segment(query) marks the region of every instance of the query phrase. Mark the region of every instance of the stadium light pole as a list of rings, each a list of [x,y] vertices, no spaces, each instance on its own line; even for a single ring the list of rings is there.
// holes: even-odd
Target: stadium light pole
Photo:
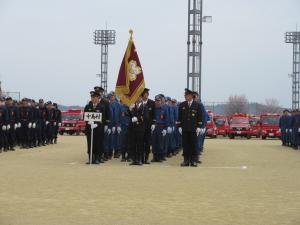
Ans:
[[[114,45],[116,42],[116,38],[115,40],[116,35],[116,31],[114,30],[96,30],[94,33],[94,44],[96,45],[100,45],[101,47],[101,74],[100,74],[95,75],[100,78],[100,86],[105,90],[105,94],[107,93],[108,69],[108,46],[110,45]]]

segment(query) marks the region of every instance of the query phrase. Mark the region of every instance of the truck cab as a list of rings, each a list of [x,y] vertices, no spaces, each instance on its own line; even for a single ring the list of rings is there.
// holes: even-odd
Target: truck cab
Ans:
[[[214,121],[214,115],[212,111],[209,110],[207,111],[209,118],[208,122],[207,120],[206,129],[206,136],[212,138],[216,138],[217,136],[217,128]]]
[[[70,110],[62,112],[62,125],[59,129],[59,134],[62,135],[66,133],[67,134],[72,135],[74,134],[79,135],[86,130],[85,129],[86,124],[83,119],[83,114],[82,110],[78,109],[70,109]]]
[[[229,125],[230,123],[228,134],[230,139],[233,139],[238,136],[240,137],[244,137],[248,139],[251,139],[251,128],[249,118],[247,115],[243,114],[235,114],[230,117]]]
[[[279,114],[264,114],[260,116],[261,136],[263,140],[267,139],[268,138],[281,138],[281,133],[279,127],[279,120],[281,115]]]
[[[221,116],[216,116],[215,115],[214,120],[217,130],[217,135],[223,135],[221,136],[226,137],[228,135],[229,125],[228,120],[226,116],[223,116],[219,115]]]

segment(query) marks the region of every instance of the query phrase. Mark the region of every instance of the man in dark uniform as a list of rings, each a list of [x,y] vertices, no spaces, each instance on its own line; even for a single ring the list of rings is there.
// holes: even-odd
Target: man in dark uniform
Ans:
[[[129,134],[129,148],[130,154],[132,158],[132,163],[129,165],[143,165],[142,161],[144,148],[144,143],[145,127],[145,123],[149,118],[148,119],[149,112],[148,114],[148,109],[143,103],[142,97],[140,96],[139,98],[133,106],[130,106],[129,117],[130,115]]]
[[[46,128],[46,121],[50,121],[48,119],[48,113],[49,115],[47,108],[45,106],[44,101],[43,99],[39,99],[39,105],[40,117],[38,122],[39,126],[38,144],[39,145],[45,146],[46,142],[47,131]]]
[[[151,142],[151,125],[153,124],[153,120],[155,116],[155,103],[153,100],[149,99],[149,93],[150,89],[146,88],[145,88],[142,94],[142,98],[144,106],[147,107],[148,111],[148,118],[145,122],[145,126],[144,145],[144,149],[143,153],[142,162],[145,164],[150,164],[149,159],[150,150]]]
[[[104,136],[103,147],[103,151],[108,151],[110,134],[111,134],[111,130],[108,125],[109,125],[111,121],[110,122],[112,115],[111,117],[111,113],[109,101],[105,96],[105,92],[104,88],[98,86],[94,86],[94,91],[100,95],[99,102],[99,103],[105,107],[105,112],[110,115],[107,115],[107,122],[104,127]],[[107,153],[104,154],[103,159],[105,161],[106,161],[110,158]]]
[[[0,151],[1,153],[4,148],[4,151],[7,151],[8,149],[7,139],[6,134],[7,126],[9,122],[9,119],[7,109],[5,105],[5,100],[6,99],[2,98],[0,100]]]
[[[53,125],[54,133],[53,131],[54,139],[54,144],[57,144],[58,131],[62,121],[61,112],[58,108],[58,107],[57,103],[53,103],[54,111],[54,121]]]
[[[53,105],[51,101],[48,101],[46,104],[47,112],[48,110],[47,118],[45,124],[46,122],[46,144],[53,144],[53,125],[54,119],[53,121],[54,116],[53,116],[54,114]]]
[[[7,134],[9,149],[13,151],[15,150],[14,148],[16,144],[16,129],[18,128],[19,118],[19,113],[17,108],[13,103],[13,101],[11,97],[7,97],[9,98],[6,98],[6,103],[8,114],[9,119],[9,123],[7,126]]]
[[[29,100],[25,98],[23,99],[22,100],[22,105],[20,109],[20,120],[21,124],[20,133],[22,142],[21,144],[21,148],[30,148],[30,141],[31,137],[30,136],[29,129],[31,129],[32,125],[32,118],[33,116],[31,108],[29,106]]]
[[[197,137],[204,131],[201,128],[202,123],[203,113],[200,109],[199,103],[193,100],[193,96],[194,92],[188,89],[185,89],[185,97],[186,101],[185,101],[179,105],[179,114],[178,118],[179,132],[182,133],[182,137],[183,151],[184,160],[181,166],[188,166],[197,167]]]
[[[88,147],[89,163],[92,156],[92,163],[94,164],[98,164],[103,162],[102,159],[103,151],[104,127],[107,123],[109,119],[109,110],[107,113],[105,106],[105,104],[101,103],[100,99],[100,95],[98,92],[92,91],[91,93],[90,91],[91,99],[91,100],[88,105],[85,106],[84,112],[92,112],[101,113],[102,115],[102,122],[88,123],[86,124],[86,128],[85,132],[87,139]],[[94,129],[94,134],[93,143],[91,143],[91,133],[91,129]],[[91,155],[91,144],[93,145],[93,155]]]

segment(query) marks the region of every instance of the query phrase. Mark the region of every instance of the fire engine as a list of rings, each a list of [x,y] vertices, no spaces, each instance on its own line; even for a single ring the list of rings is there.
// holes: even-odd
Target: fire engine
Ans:
[[[267,137],[272,138],[280,138],[281,136],[280,130],[279,127],[279,120],[281,115],[277,114],[264,114],[260,116],[261,120],[260,119],[261,131],[261,136],[264,141]]]
[[[214,119],[214,121],[216,125],[217,131],[217,135],[223,135],[221,136],[226,137],[228,135],[229,125],[228,120],[226,116],[215,116]]]
[[[75,135],[80,135],[80,133],[84,132],[86,123],[85,122],[83,119],[83,112],[79,109],[70,109],[70,110],[62,112],[62,125],[59,129],[60,136],[66,133],[70,135],[77,134]]]
[[[228,134],[230,139],[234,139],[236,136],[245,137],[248,139],[251,139],[251,128],[248,115],[243,114],[235,114],[230,117],[229,125],[230,123]]]
[[[216,138],[217,136],[217,128],[214,121],[214,116],[213,112],[208,110],[207,112],[209,117],[209,120],[207,121],[206,128],[206,135],[207,137]]]
[[[252,138],[253,136],[257,138],[260,138],[261,130],[260,121],[260,117],[258,116],[250,116],[249,119],[250,124],[251,128],[251,134]]]

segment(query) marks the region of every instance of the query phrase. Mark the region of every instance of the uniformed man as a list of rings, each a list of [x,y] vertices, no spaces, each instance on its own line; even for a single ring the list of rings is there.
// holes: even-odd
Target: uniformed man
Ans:
[[[201,164],[202,163],[200,160],[200,156],[202,153],[204,148],[204,144],[206,133],[206,125],[209,118],[209,116],[204,106],[199,98],[199,96],[197,92],[194,92],[194,100],[199,103],[200,109],[201,112],[205,112],[202,115],[202,121],[201,128],[204,132],[201,133],[197,138],[197,163]]]
[[[8,144],[6,134],[7,126],[9,123],[9,119],[7,109],[5,105],[5,100],[4,98],[0,98],[0,152],[4,151],[2,150],[7,151],[8,149]]]
[[[21,148],[27,148],[27,149],[31,147],[30,144],[31,137],[30,135],[29,128],[30,130],[32,126],[32,122],[33,114],[32,110],[30,107],[29,99],[25,98],[23,98],[22,101],[22,105],[20,109],[20,118],[21,126],[20,130],[21,140]]]
[[[283,146],[287,146],[287,124],[288,120],[289,112],[288,110],[284,110],[283,113],[284,114],[280,117],[279,124],[280,129],[281,133],[281,138],[282,144]]]
[[[295,111],[292,122],[293,127],[292,131],[293,129],[292,136],[293,136],[292,141],[293,139],[292,147],[294,150],[298,150],[298,148],[300,144],[300,114],[299,110],[295,110]]]
[[[129,144],[128,140],[129,130],[130,119],[129,112],[129,107],[121,102],[120,108],[121,114],[120,125],[120,129],[116,131],[120,133],[120,143],[122,154],[122,156],[121,161],[124,162],[128,160],[129,160]]]
[[[53,144],[53,124],[55,120],[54,121],[54,116],[53,103],[51,101],[47,101],[49,102],[46,102],[46,106],[48,113],[46,121],[46,144]]]
[[[185,93],[185,101],[179,105],[179,117],[178,121],[179,127],[179,131],[182,135],[183,152],[184,160],[181,166],[188,166],[197,167],[197,137],[206,131],[202,128],[201,129],[202,123],[203,113],[200,109],[199,103],[195,102],[193,98],[194,92],[186,88]]]
[[[145,125],[145,121],[147,121],[149,116],[148,109],[143,103],[142,96],[140,96],[134,105],[130,107],[129,114],[130,119],[129,130],[129,144],[130,154],[132,158],[132,163],[129,165],[143,165],[142,161],[144,149],[144,145]]]
[[[169,125],[169,120],[168,116],[169,116],[168,110],[164,104],[163,103],[163,97],[162,95],[158,95],[156,96],[155,97],[155,103],[154,116],[153,121],[151,126],[152,138],[152,148],[153,158],[150,162],[163,162],[164,158],[165,150],[166,137],[167,133],[167,129]]]
[[[87,139],[88,151],[87,151],[89,159],[90,160],[86,163],[89,164],[91,159],[93,164],[98,164],[103,162],[101,158],[102,157],[103,149],[104,130],[104,126],[106,125],[107,118],[109,118],[106,111],[105,110],[105,105],[101,104],[100,103],[100,95],[98,92],[92,91],[91,93],[90,91],[91,99],[91,100],[88,105],[85,106],[84,112],[90,112],[101,113],[102,115],[102,122],[87,123],[85,132]],[[93,143],[91,143],[91,130],[92,128],[94,133],[93,136]],[[93,153],[91,156],[91,144],[93,147]]]
[[[53,117],[54,117],[53,119],[54,123],[53,121],[53,125],[54,133],[53,131],[54,138],[53,136],[54,140],[54,144],[57,144],[58,132],[60,125],[61,127],[62,119],[61,112],[58,108],[58,107],[57,103],[53,103],[54,113]]]
[[[19,112],[16,106],[14,105],[13,100],[11,97],[7,97],[9,98],[6,98],[6,104],[9,120],[9,122],[7,126],[7,134],[9,149],[12,151],[16,150],[14,148],[16,145],[16,129],[18,128],[19,120]]]
[[[47,135],[47,128],[46,124],[47,120],[49,123],[49,113],[47,108],[46,107],[43,99],[39,99],[39,105],[40,117],[38,121],[39,126],[38,127],[38,133],[39,131],[38,138],[38,145],[40,146],[44,146],[46,145]]]
[[[155,103],[153,100],[149,99],[149,93],[150,89],[146,88],[145,88],[142,94],[142,98],[144,106],[147,107],[149,115],[147,120],[145,122],[145,129],[144,142],[144,146],[142,162],[145,164],[150,164],[149,159],[150,150],[151,144],[151,126],[153,122],[153,119],[155,115]]]

